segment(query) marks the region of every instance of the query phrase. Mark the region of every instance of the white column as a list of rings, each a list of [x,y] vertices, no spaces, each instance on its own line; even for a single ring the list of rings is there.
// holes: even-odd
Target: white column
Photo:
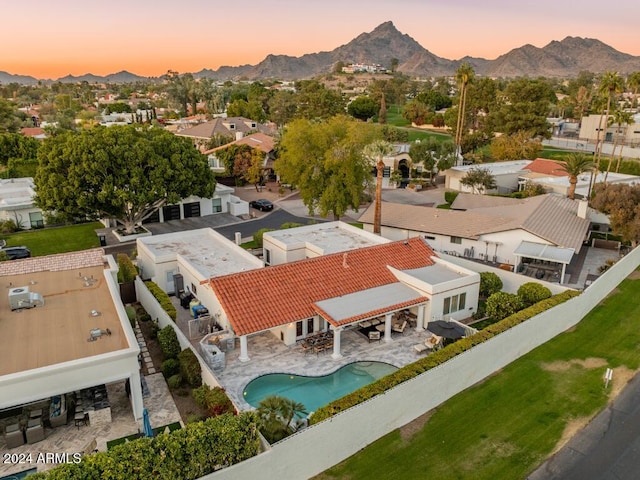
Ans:
[[[385,316],[385,328],[384,339],[387,343],[392,341],[391,336],[392,313],[386,313]]]
[[[560,284],[564,284],[564,280],[566,269],[566,265],[564,262],[562,265],[562,270],[560,280]]]
[[[134,417],[136,421],[142,419],[143,413],[143,402],[141,382],[140,371],[136,371],[131,374],[128,380],[129,380],[130,392],[130,400]],[[136,367],[138,362],[136,360]]]
[[[336,328],[338,329],[334,329],[333,342],[333,349],[332,358],[337,360],[343,357],[341,353],[341,334],[342,328]]]
[[[418,306],[417,320],[416,331],[424,331],[424,320],[425,308],[424,304],[422,304]]]
[[[240,335],[240,348],[241,352],[240,353],[239,360],[242,362],[246,362],[250,360],[249,356],[248,355],[247,337],[246,335],[242,335],[241,337]]]

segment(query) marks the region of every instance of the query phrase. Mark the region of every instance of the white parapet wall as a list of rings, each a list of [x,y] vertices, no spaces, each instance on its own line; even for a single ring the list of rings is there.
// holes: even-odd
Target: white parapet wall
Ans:
[[[636,248],[596,280],[584,293],[533,318],[457,356],[445,363],[370,400],[299,432],[273,445],[271,449],[248,460],[203,477],[212,480],[229,480],[263,478],[267,471],[269,478],[306,479],[318,474],[349,457],[379,438],[412,421],[459,393],[496,372],[515,360],[575,325],[640,265],[640,249]]]

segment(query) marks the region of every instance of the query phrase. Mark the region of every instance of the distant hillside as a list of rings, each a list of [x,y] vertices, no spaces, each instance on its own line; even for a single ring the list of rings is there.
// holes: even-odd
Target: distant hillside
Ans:
[[[456,60],[450,60],[436,56],[408,35],[400,33],[391,21],[381,24],[370,32],[361,34],[348,43],[329,51],[305,54],[299,57],[270,54],[257,65],[223,66],[216,70],[206,69],[193,73],[196,78],[208,77],[220,81],[238,79],[274,79],[291,80],[307,78],[332,71],[337,62],[379,64],[389,69],[393,58],[398,59],[398,70],[412,76],[428,77],[453,75],[461,63],[466,61],[473,66],[477,74],[495,77],[539,76],[556,77],[572,77],[585,70],[593,72],[614,71],[625,73],[640,71],[640,57],[620,52],[596,39],[568,37],[561,41],[553,41],[541,48],[528,44],[510,51],[493,60],[469,57]],[[62,82],[117,83],[140,81],[149,79],[123,71],[105,76],[88,74],[81,76],[69,75],[57,80]],[[37,79],[27,76],[13,75],[0,71],[0,82],[4,84],[14,82],[29,84],[37,83]]]

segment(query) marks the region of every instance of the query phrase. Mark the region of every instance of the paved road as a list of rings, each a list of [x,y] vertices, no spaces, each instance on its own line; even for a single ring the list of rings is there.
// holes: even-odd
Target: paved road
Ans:
[[[306,225],[310,219],[296,216],[283,209],[277,208],[272,212],[259,218],[226,226],[217,227],[215,230],[227,238],[234,240],[236,232],[240,232],[243,238],[251,236],[259,229],[266,228],[278,229],[283,223],[292,222],[300,223]],[[313,219],[317,221],[325,221],[323,220]]]
[[[636,375],[608,408],[601,412],[590,424],[577,434],[555,455],[546,461],[541,467],[528,477],[528,480],[640,480],[640,375]]]

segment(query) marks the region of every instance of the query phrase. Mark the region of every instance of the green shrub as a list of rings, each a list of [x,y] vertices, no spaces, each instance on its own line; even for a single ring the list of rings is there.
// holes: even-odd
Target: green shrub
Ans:
[[[498,292],[493,294],[487,299],[486,306],[486,315],[496,320],[501,320],[515,313],[524,307],[522,301],[518,295],[504,292]]]
[[[180,366],[180,370],[186,382],[193,387],[199,387],[202,383],[202,371],[201,366],[194,352],[189,347],[178,354],[178,358]]]
[[[148,322],[150,319],[151,321],[151,316],[147,313],[145,312],[141,314],[139,320],[142,322]]]
[[[452,204],[458,196],[459,192],[451,191],[445,191],[444,196],[445,200],[448,204]]]
[[[463,352],[470,349],[511,328],[555,306],[565,302],[578,295],[578,291],[568,290],[557,295],[553,296],[489,326],[473,335],[459,340],[415,362],[405,366],[392,373],[362,388],[328,404],[314,412],[310,419],[310,424],[318,423],[338,413],[374,397],[443,363]]]
[[[151,339],[157,339],[159,330],[160,330],[157,320],[152,323],[149,334]]]
[[[172,390],[175,390],[181,387],[183,383],[183,379],[181,375],[179,374],[175,374],[167,379],[167,383],[168,387]]]
[[[21,229],[19,227],[13,219],[7,219],[9,220],[0,221],[0,233],[4,234],[17,232],[17,231]]]
[[[187,415],[185,423],[188,424],[196,423],[205,420],[205,419],[206,418],[199,414],[191,413]]]
[[[525,307],[527,307],[551,297],[552,293],[548,288],[536,282],[527,282],[519,287],[517,293]]]
[[[0,251],[0,262],[8,261],[9,259],[9,257],[6,251]]]
[[[181,350],[181,348],[175,331],[170,324],[158,331],[158,340],[165,359],[176,358]]]
[[[170,299],[167,293],[162,290],[158,285],[151,281],[145,281],[145,285],[146,285],[150,292],[169,316],[173,320],[175,321],[177,317],[177,312]]]
[[[193,389],[192,394],[195,401],[200,407],[206,410],[210,416],[217,416],[226,413],[235,413],[235,409],[230,399],[226,394],[225,390],[219,387],[214,387],[212,390],[208,385],[204,384],[198,388]]]
[[[34,474],[31,478],[35,480],[71,480],[108,478],[115,480],[145,480],[149,478],[162,478],[192,480],[205,476],[217,470],[240,462],[258,454],[260,442],[258,432],[256,415],[252,412],[245,412],[239,415],[224,415],[208,419],[202,422],[187,424],[184,428],[168,433],[162,433],[153,438],[140,438],[115,446],[107,451],[84,456],[79,464],[70,463],[61,465],[48,471]]]
[[[303,226],[303,224],[302,223],[294,222],[284,222],[280,227],[280,229],[286,229],[295,228]]]
[[[126,283],[134,281],[138,273],[136,268],[127,254],[121,253],[117,255],[117,261],[119,269],[117,274],[119,283]]]
[[[135,329],[136,323],[136,318],[137,316],[135,308],[131,306],[126,306],[125,308],[127,316],[130,322],[131,326]]]
[[[502,281],[498,275],[492,272],[480,272],[480,282],[479,293],[481,297],[488,298],[493,294],[498,292],[502,289],[503,285]]]
[[[163,376],[167,379],[179,373],[180,373],[180,363],[177,359],[173,358],[168,358],[162,362],[161,371],[162,369]]]
[[[268,228],[263,228],[254,233],[253,238],[254,242],[256,243],[259,248],[263,246],[263,237],[264,233],[271,231],[274,231],[274,229]]]

